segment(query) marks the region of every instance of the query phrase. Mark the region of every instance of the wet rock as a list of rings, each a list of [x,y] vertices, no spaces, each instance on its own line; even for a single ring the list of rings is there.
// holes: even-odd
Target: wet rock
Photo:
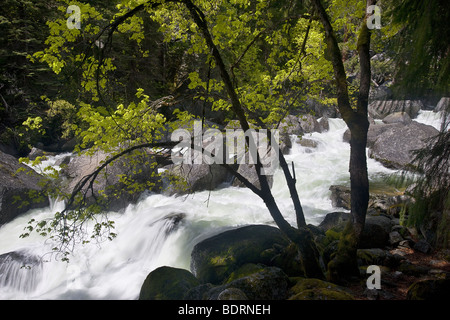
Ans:
[[[278,128],[281,134],[285,133],[289,135],[299,135],[303,134],[303,129],[300,124],[297,117],[293,115],[287,115],[280,123],[279,127]]]
[[[321,230],[326,231],[338,225],[343,225],[347,223],[347,222],[351,220],[351,214],[347,212],[333,212],[327,214],[322,222],[318,226]]]
[[[413,160],[414,156],[411,151],[425,147],[428,139],[438,134],[438,131],[433,127],[413,121],[408,125],[397,123],[383,131],[376,139],[369,149],[369,156],[374,159],[380,162],[386,167],[396,169],[414,169],[415,167]]]
[[[301,137],[303,138],[300,138],[296,139],[296,143],[304,147],[311,148],[316,148],[318,146],[318,142],[314,140],[305,138]]]
[[[299,123],[304,133],[321,132],[322,128],[318,121],[317,120],[313,115],[309,114],[304,114],[306,115],[300,115],[298,118]]]
[[[320,125],[320,129],[321,128],[320,132],[325,132],[329,130],[329,122],[328,117],[324,116],[325,117],[320,118],[318,121]]]
[[[338,207],[350,210],[351,204],[351,191],[349,187],[338,185],[333,185],[328,189],[332,192],[330,197],[333,207]]]
[[[199,281],[187,270],[164,266],[158,268],[148,274],[141,288],[139,296],[139,300],[179,300],[184,299],[189,290],[199,285]]]
[[[280,143],[279,148],[281,153],[282,151],[282,154],[288,154],[290,150],[292,147],[292,143],[290,135],[286,133],[280,133]]]
[[[191,271],[201,282],[205,283],[209,282],[215,284],[223,283],[231,274],[244,264],[249,263],[271,265],[271,260],[275,257],[276,251],[271,252],[270,250],[277,246],[287,246],[289,242],[278,228],[265,225],[252,225],[226,231],[202,241],[195,246],[191,254]]]
[[[396,123],[408,124],[412,121],[410,116],[405,112],[397,112],[390,114],[383,118],[383,123],[387,124]]]
[[[449,111],[450,109],[450,97],[444,97],[440,99],[440,100],[437,104],[433,111],[435,112],[444,111]]]
[[[18,216],[32,209],[41,208],[49,206],[49,201],[47,196],[43,193],[43,189],[40,183],[43,181],[43,177],[27,166],[20,163],[17,159],[10,155],[4,153],[0,151],[0,226],[11,221]]]
[[[398,123],[387,123],[389,124],[381,123],[370,123],[368,131],[367,142],[367,147],[372,147],[376,140],[382,133],[391,128],[394,127],[398,126]],[[350,129],[347,129],[344,133],[343,137],[343,141],[346,142],[350,142],[351,136]]]
[[[136,203],[141,195],[145,190],[138,191],[132,186],[132,193],[125,182],[121,181],[121,176],[126,176],[134,183],[138,183],[147,187],[144,189],[151,189],[150,185],[159,190],[161,186],[159,179],[156,175],[156,165],[154,157],[150,154],[140,154],[131,161],[128,161],[126,157],[117,160],[107,165],[97,176],[91,188],[89,188],[89,182],[85,185],[82,191],[86,196],[88,204],[96,203],[106,210],[117,211],[123,210],[131,203]],[[70,158],[70,162],[61,170],[61,182],[65,192],[71,193],[77,185],[83,178],[92,173],[110,157],[111,155],[101,151],[97,151],[92,154],[87,154],[75,155]]]
[[[167,182],[163,188],[163,194],[168,195],[173,195],[175,194],[180,195],[202,191],[207,190],[214,190],[223,183],[230,180],[230,174],[225,168],[217,164],[209,165],[205,163],[200,164],[188,164],[170,165],[165,167],[167,170],[166,177],[176,177],[177,181],[171,180],[167,178]]]

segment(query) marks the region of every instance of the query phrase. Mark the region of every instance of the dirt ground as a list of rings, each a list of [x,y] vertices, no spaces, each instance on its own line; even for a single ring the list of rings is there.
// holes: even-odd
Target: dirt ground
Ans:
[[[450,250],[442,251],[437,251],[427,254],[415,251],[409,248],[399,248],[391,251],[391,253],[400,254],[418,270],[425,270],[425,272],[414,273],[404,272],[394,269],[389,269],[382,267],[381,278],[381,290],[368,290],[365,281],[360,281],[349,284],[348,288],[358,300],[406,300],[408,290],[411,285],[418,281],[426,280],[450,278],[450,264],[449,260],[450,254]]]

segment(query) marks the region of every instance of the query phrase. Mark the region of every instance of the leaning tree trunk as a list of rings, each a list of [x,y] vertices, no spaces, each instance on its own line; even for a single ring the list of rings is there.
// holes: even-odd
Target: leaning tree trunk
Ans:
[[[350,275],[357,275],[358,271],[356,259],[356,251],[364,229],[369,197],[369,183],[368,178],[366,152],[367,134],[369,125],[367,109],[371,75],[369,50],[370,44],[370,31],[366,25],[367,15],[362,25],[358,39],[358,51],[360,62],[360,85],[357,105],[354,110],[351,105],[348,93],[347,78],[342,59],[342,55],[335,35],[328,16],[320,0],[313,0],[312,4],[324,28],[328,49],[330,51],[337,89],[338,108],[351,133],[350,146],[350,162],[349,166],[351,187],[351,211],[352,219],[346,227],[341,237],[337,252],[328,265],[328,277],[330,281],[338,282]],[[367,6],[375,4],[375,0],[367,0]]]

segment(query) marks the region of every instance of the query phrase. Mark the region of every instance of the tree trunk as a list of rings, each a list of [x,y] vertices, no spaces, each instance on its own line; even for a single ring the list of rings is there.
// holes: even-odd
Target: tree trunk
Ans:
[[[352,220],[354,227],[355,235],[358,241],[361,237],[364,228],[369,198],[369,185],[367,167],[366,151],[367,135],[369,124],[367,118],[356,121],[356,125],[353,125],[353,131],[351,128],[350,153],[350,162],[349,166],[351,187],[351,204]]]
[[[324,274],[320,266],[318,251],[311,233],[306,227],[306,224],[301,206],[295,186],[295,181],[290,174],[284,157],[281,152],[279,154],[280,160],[289,188],[296,212],[297,222],[301,228],[297,229],[291,226],[284,218],[276,203],[265,175],[261,174],[262,165],[258,153],[255,166],[261,188],[257,193],[263,200],[276,224],[285,235],[298,246],[302,259],[305,275],[309,277],[323,278]],[[202,33],[214,59],[218,68],[231,102],[232,108],[239,120],[241,127],[244,131],[249,129],[248,121],[230,77],[229,71],[226,67],[221,55],[217,47],[214,42],[207,25],[206,18],[199,8],[194,5],[191,0],[185,0],[184,3],[190,12],[192,17]]]
[[[358,275],[356,252],[364,228],[369,198],[369,183],[368,178],[366,152],[367,134],[369,125],[367,109],[371,75],[369,50],[370,44],[370,32],[366,25],[367,15],[363,22],[358,39],[358,51],[360,62],[360,85],[356,110],[351,107],[348,93],[347,78],[339,46],[328,16],[320,0],[313,0],[312,4],[325,30],[326,41],[330,52],[336,82],[338,106],[339,110],[351,133],[350,148],[350,162],[349,166],[351,187],[351,209],[352,219],[343,232],[336,254],[328,266],[328,280],[338,282],[350,275]],[[376,0],[367,0],[367,6],[375,4]]]

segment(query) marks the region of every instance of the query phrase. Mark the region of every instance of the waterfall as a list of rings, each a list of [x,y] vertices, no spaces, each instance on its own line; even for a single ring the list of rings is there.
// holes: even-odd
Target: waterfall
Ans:
[[[16,252],[12,252],[0,255],[0,288],[4,288],[6,290],[15,290],[23,292],[30,292],[34,290],[41,279],[42,271],[42,261],[34,255],[30,255],[25,252],[18,251]]]
[[[199,241],[229,228],[247,224],[273,224],[273,220],[263,202],[247,188],[226,187],[218,190],[200,192],[180,197],[149,194],[136,204],[128,206],[124,213],[110,213],[109,218],[115,222],[117,237],[112,241],[79,245],[70,257],[70,263],[50,259],[51,243],[36,234],[22,240],[19,236],[31,218],[38,220],[50,217],[64,205],[55,200],[50,208],[33,210],[0,227],[0,255],[10,254],[0,262],[0,299],[137,299],[142,284],[149,272],[162,265],[189,269],[191,248]],[[335,211],[331,204],[329,186],[335,184],[348,184],[349,145],[341,140],[347,125],[340,119],[330,119],[328,132],[307,134],[302,138],[314,141],[309,147],[299,144],[296,136],[292,136],[293,147],[286,158],[289,164],[294,163],[299,195],[305,212],[307,223],[318,224],[328,212]],[[278,170],[274,177],[273,192],[282,212],[289,222],[295,224],[295,214],[282,171]],[[393,172],[371,159],[367,159],[370,179],[374,180]]]

